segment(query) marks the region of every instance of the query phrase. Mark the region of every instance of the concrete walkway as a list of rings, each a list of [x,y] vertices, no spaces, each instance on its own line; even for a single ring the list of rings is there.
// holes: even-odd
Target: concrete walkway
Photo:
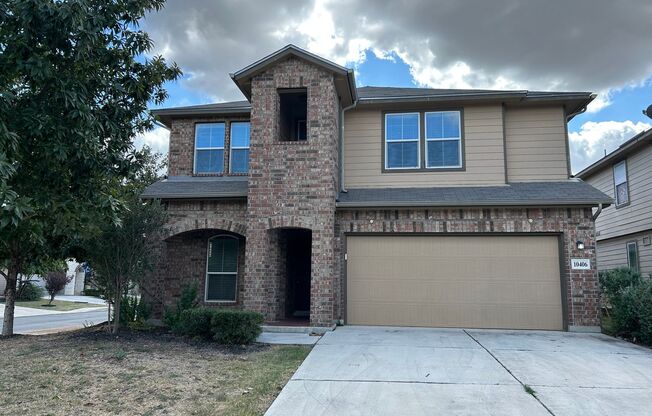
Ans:
[[[645,414],[652,406],[652,350],[624,342],[604,335],[534,331],[504,331],[371,327],[343,327],[323,336],[269,409],[266,415],[407,415],[551,415],[564,416],[613,415],[624,416]],[[526,384],[536,391],[535,397],[525,391]]]

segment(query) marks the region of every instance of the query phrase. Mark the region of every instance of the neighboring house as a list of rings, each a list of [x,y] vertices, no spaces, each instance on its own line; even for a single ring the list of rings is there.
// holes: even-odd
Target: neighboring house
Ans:
[[[154,271],[143,284],[142,291],[160,317],[164,306],[173,306],[184,284],[198,283],[203,305],[243,308],[262,312],[268,321],[308,319],[311,326],[328,326],[332,323],[483,328],[596,329],[599,324],[599,292],[595,265],[594,206],[611,204],[611,198],[582,181],[570,179],[566,123],[595,97],[587,92],[548,92],[356,87],[353,71],[290,45],[230,75],[247,100],[152,111],[170,131],[169,177],[148,187],[142,197],[162,199],[170,215],[164,240],[155,243],[159,254]],[[571,268],[571,259],[581,259]]]
[[[6,286],[6,279],[3,277],[5,276],[0,275],[0,297],[3,297],[4,295],[5,290]]]
[[[615,199],[614,204],[603,210],[596,222],[598,270],[607,270],[622,266],[628,266],[645,274],[652,274],[652,129],[634,136],[617,149],[575,175]]]

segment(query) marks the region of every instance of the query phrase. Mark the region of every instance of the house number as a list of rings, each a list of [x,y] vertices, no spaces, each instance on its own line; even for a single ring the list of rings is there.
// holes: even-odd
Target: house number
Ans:
[[[590,260],[591,259],[571,259],[571,268],[574,270],[589,270],[591,269]]]

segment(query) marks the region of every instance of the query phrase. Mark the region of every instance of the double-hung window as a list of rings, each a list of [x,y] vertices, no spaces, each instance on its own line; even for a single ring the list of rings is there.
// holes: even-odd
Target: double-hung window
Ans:
[[[425,132],[426,148],[425,152],[426,160],[425,159],[426,168],[462,168],[461,122],[460,111],[437,111],[437,112],[425,112]]]
[[[629,203],[629,193],[627,175],[627,168],[626,161],[623,161],[613,166],[613,172],[615,193],[616,205],[617,207]]]
[[[195,146],[194,169],[194,174],[219,174],[223,173],[224,167],[224,149],[225,127],[225,123],[202,123],[196,124],[195,133]]]
[[[638,252],[638,247],[636,241],[631,241],[626,243],[627,253],[628,267],[636,271],[639,271]]]
[[[230,132],[230,172],[235,174],[246,173],[248,172],[249,151],[250,141],[250,122],[232,122]]]
[[[398,114],[385,114],[385,169],[418,169],[420,166],[420,136],[419,113],[402,113]]]
[[[208,243],[208,250],[206,272],[205,300],[209,302],[236,302],[237,282],[238,256],[238,238],[227,235],[222,235],[210,239]]]

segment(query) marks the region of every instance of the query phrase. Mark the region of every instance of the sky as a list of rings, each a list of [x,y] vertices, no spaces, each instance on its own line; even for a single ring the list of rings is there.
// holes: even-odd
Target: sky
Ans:
[[[244,99],[228,75],[290,43],[354,69],[358,85],[447,88],[522,89],[558,91],[592,91],[598,95],[585,113],[574,118],[569,124],[572,171],[577,172],[616,148],[624,141],[641,131],[652,128],[652,120],[641,113],[652,101],[652,39],[649,28],[652,21],[652,3],[648,0],[549,0],[544,2],[535,0],[466,0],[462,1],[430,0],[315,0],[302,2],[295,0],[169,0],[164,9],[145,18],[140,27],[149,33],[154,43],[151,53],[177,63],[184,72],[183,78],[166,86],[170,97],[161,108]],[[145,144],[167,154],[169,131],[159,127],[135,139],[138,146]]]

